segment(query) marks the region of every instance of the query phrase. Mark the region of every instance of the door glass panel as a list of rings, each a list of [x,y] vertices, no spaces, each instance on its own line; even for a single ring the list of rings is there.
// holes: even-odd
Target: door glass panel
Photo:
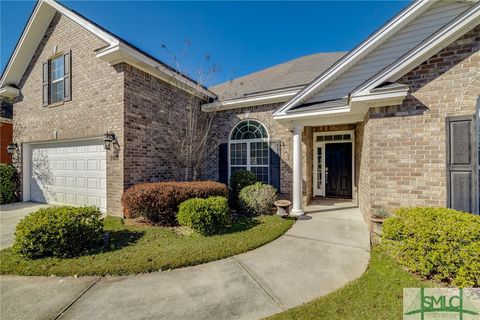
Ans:
[[[322,189],[322,149],[321,147],[317,147],[317,155],[316,153],[317,161],[317,189],[320,190]]]

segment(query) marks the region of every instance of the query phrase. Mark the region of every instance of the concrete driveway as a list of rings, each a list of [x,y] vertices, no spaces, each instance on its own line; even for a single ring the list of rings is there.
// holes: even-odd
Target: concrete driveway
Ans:
[[[28,214],[37,210],[43,207],[47,207],[50,205],[31,202],[19,202],[17,203],[9,204],[0,206],[0,249],[11,246],[13,243],[13,237],[16,225],[22,218]]]
[[[258,249],[226,259],[188,268],[124,277],[86,277],[82,278],[38,277],[22,277],[4,276],[0,279],[1,297],[1,319],[207,319],[257,319],[280,312],[336,290],[360,276],[368,265],[370,248],[367,227],[358,208],[335,208],[318,206],[312,208],[308,215],[297,222],[284,236]]]

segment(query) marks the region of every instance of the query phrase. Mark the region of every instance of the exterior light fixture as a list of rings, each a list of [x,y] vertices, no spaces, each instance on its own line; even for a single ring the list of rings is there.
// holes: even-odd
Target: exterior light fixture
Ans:
[[[9,155],[13,155],[18,148],[18,147],[17,143],[12,143],[7,146],[7,152]]]
[[[103,145],[104,145],[105,150],[110,150],[113,142],[116,140],[115,134],[113,132],[109,132],[107,131],[104,135]]]

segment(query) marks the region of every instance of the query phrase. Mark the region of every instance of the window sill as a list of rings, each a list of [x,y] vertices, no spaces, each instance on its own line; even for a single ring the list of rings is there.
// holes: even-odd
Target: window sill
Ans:
[[[61,102],[57,102],[55,103],[49,104],[46,106],[44,107],[47,108],[51,108],[59,106],[64,105],[65,101],[59,101]]]

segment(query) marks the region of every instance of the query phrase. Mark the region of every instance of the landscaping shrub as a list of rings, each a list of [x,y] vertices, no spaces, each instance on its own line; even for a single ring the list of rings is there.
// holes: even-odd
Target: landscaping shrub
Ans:
[[[200,181],[198,182],[163,182],[139,184],[132,187],[125,191],[122,198],[122,202],[124,209],[124,213],[127,218],[131,218],[142,217],[154,223],[167,226],[176,224],[176,214],[179,206],[182,202],[191,198],[206,198],[212,196],[218,196],[227,197],[228,193],[226,185],[217,182],[209,181]]]
[[[463,287],[480,285],[480,217],[467,213],[445,208],[409,208],[407,209],[400,209],[395,212],[394,216],[385,220],[383,230],[382,242],[386,249],[392,254],[405,266],[412,271],[425,277],[452,283],[453,285]]]
[[[256,215],[265,214],[271,214],[274,207],[274,203],[277,199],[277,191],[274,187],[270,185],[258,182],[254,184],[246,187],[241,190],[239,196],[239,202],[240,208],[243,213],[255,214]]]
[[[18,201],[20,183],[17,171],[13,165],[1,163],[0,166],[0,204],[5,204],[14,202]]]
[[[179,224],[183,226],[187,226],[195,230],[204,235],[211,235],[222,232],[226,228],[230,221],[228,201],[225,197],[216,196],[207,198],[208,199],[195,198],[184,201],[179,207],[179,211],[177,217]]]
[[[71,207],[65,206],[61,207],[42,208],[28,215],[18,223],[15,233],[15,239],[13,250],[17,253],[28,258],[37,258],[49,256],[62,257],[68,257],[77,256],[90,250],[100,247],[103,242],[103,226],[100,220],[101,216],[98,208],[94,207]]]
[[[238,198],[239,194],[241,190],[247,186],[252,185],[258,182],[257,178],[255,174],[247,170],[238,170],[231,174],[229,183],[230,191],[230,202],[233,207],[239,207]]]

